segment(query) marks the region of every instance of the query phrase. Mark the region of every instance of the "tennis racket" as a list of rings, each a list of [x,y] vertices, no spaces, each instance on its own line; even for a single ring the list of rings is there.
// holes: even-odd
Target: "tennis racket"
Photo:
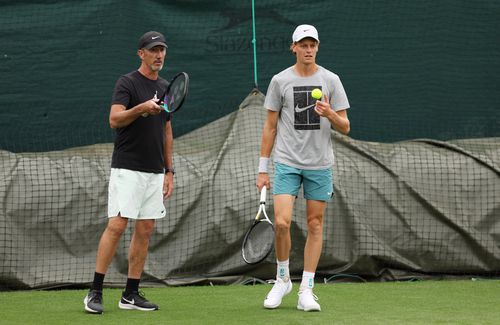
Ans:
[[[188,92],[189,82],[189,78],[188,74],[184,72],[180,72],[173,77],[168,86],[165,95],[163,99],[160,103],[160,105],[166,112],[171,113],[175,112],[181,108],[184,102]]]
[[[266,198],[266,187],[264,186],[261,191],[260,200],[260,205],[257,214],[250,227],[247,231],[244,238],[241,251],[243,260],[248,264],[257,264],[264,260],[270,253],[274,245],[275,233],[273,225],[267,215],[265,206]]]

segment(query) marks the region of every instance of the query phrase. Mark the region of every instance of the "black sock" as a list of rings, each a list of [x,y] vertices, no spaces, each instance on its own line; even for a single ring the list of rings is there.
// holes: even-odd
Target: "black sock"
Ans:
[[[91,290],[103,291],[103,283],[105,275],[101,273],[95,272],[94,277],[93,284],[92,282]]]
[[[127,295],[133,292],[138,292],[139,285],[140,279],[137,279],[127,278],[127,281],[125,291],[125,295]]]

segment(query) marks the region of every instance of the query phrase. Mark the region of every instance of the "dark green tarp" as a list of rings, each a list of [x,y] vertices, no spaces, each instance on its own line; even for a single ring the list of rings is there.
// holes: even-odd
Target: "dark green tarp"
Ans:
[[[144,1],[89,0],[85,1],[1,1],[0,10],[0,149],[12,151],[46,151],[113,141],[107,122],[112,89],[118,77],[138,67],[139,61],[135,53],[139,37],[146,31],[159,30],[166,35],[169,46],[166,66],[162,74],[167,79],[182,70],[191,75],[191,89],[185,108],[176,115],[174,129],[176,137],[231,113],[254,86],[251,1],[194,0]],[[272,75],[293,64],[295,59],[288,50],[295,25],[309,22],[318,28],[321,41],[318,63],[340,75],[351,104],[352,138],[367,141],[388,142],[418,138],[448,139],[500,137],[500,18],[500,2],[491,0],[391,1],[306,1],[256,0],[255,4],[258,87],[264,94]]]

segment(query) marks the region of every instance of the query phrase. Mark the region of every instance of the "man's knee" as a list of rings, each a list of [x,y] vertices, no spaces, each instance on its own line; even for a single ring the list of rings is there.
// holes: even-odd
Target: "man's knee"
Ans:
[[[323,231],[323,225],[322,218],[323,217],[320,216],[316,217],[308,218],[308,230],[309,234],[314,235],[321,235]]]
[[[153,232],[155,224],[155,220],[139,220],[136,222],[136,226],[135,228],[136,234],[144,238],[144,237],[149,238]]]
[[[114,237],[119,237],[122,235],[126,228],[128,223],[128,219],[123,218],[118,216],[119,217],[114,217],[110,219],[106,228],[106,232],[110,235]]]
[[[279,235],[284,234],[288,234],[290,230],[290,226],[291,222],[284,219],[277,218],[275,221],[275,229],[277,234]]]

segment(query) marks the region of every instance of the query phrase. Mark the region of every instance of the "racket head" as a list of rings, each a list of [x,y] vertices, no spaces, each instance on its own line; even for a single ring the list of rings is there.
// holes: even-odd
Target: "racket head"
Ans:
[[[188,93],[189,83],[189,78],[188,74],[184,72],[180,72],[172,78],[169,84],[161,105],[167,113],[172,113],[180,109],[182,106]]]
[[[274,247],[275,233],[273,225],[267,219],[255,220],[247,231],[244,238],[242,246],[242,259],[248,264],[257,264],[265,260]]]

